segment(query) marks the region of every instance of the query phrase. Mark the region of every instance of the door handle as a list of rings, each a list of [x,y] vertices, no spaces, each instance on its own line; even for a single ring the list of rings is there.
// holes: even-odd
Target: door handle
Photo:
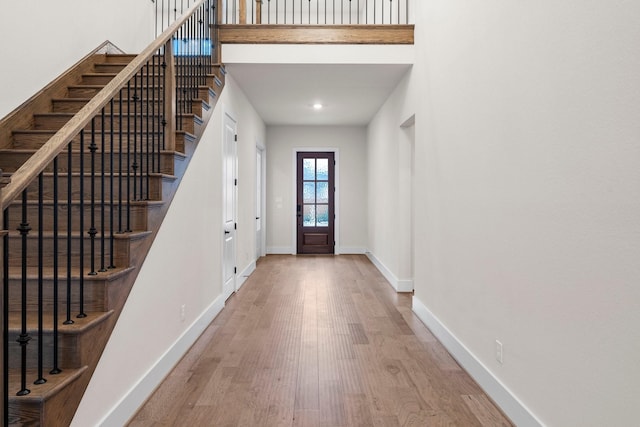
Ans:
[[[261,218],[259,217],[254,218],[257,220],[258,220]]]
[[[230,234],[230,231],[225,230],[224,232],[225,236],[226,234]]]

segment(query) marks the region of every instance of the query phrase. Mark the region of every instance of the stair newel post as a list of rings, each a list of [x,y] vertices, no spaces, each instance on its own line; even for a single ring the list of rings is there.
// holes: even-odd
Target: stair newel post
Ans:
[[[175,150],[176,114],[177,110],[176,101],[176,66],[174,52],[175,37],[173,37],[165,44],[164,51],[164,60],[162,66],[163,72],[164,104],[164,114],[163,123],[165,143],[164,149],[171,151]]]
[[[3,425],[8,425],[8,310],[8,288],[9,284],[8,277],[8,242],[8,216],[3,209],[0,208],[0,224],[2,224],[0,231],[0,236],[2,240],[0,247],[0,259],[2,263],[2,268],[0,272],[2,276],[2,292],[0,292],[0,305],[2,308],[2,314],[0,317],[0,331],[2,331],[2,350],[0,353],[0,366],[2,370],[2,386],[0,389],[0,397],[2,400],[0,407],[0,420]],[[8,178],[4,179],[0,169],[0,202],[2,199],[2,190],[9,182]]]
[[[246,4],[245,0],[240,0],[239,5],[239,20],[241,25],[245,25],[246,23]]]
[[[27,346],[32,337],[28,334],[27,323],[27,279],[28,235],[31,230],[28,220],[27,201],[28,201],[26,188],[22,193],[22,218],[18,230],[21,236],[22,264],[21,279],[21,331],[17,340],[21,348],[21,364],[20,368],[21,382],[21,388],[17,393],[18,396],[24,396],[29,394],[30,390],[26,388],[26,382]]]

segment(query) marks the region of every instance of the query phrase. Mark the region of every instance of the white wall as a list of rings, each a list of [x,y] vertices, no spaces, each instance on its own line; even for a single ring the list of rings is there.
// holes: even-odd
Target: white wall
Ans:
[[[122,425],[144,401],[224,305],[222,295],[222,207],[222,110],[232,111],[238,122],[238,135],[245,135],[248,141],[255,137],[264,138],[264,125],[231,77],[228,77],[223,93],[146,260],[75,416],[72,426]],[[255,143],[245,143],[239,138],[239,194],[238,209],[240,213],[253,211],[255,204],[255,181],[244,177],[253,173],[246,170],[255,167],[255,153],[252,157],[247,152],[255,149]],[[245,260],[243,254],[255,255],[255,233],[244,233],[239,225],[237,245],[238,261],[250,264],[254,259]],[[187,318],[181,322],[180,311],[184,304]],[[246,180],[247,190],[240,183]]]
[[[640,2],[586,2],[577,0],[536,2],[436,0],[417,3],[415,77],[406,91],[416,95],[416,248],[414,309],[445,342],[519,425],[580,426],[637,425],[637,398],[640,394],[640,372],[637,368],[640,345],[640,220],[640,27]],[[376,243],[388,230],[377,230],[377,217],[373,217],[371,241]],[[495,339],[504,344],[504,364],[498,364],[495,356]],[[386,148],[369,145],[371,159],[381,158]],[[395,115],[386,113],[389,129],[398,125]]]
[[[411,189],[407,182],[411,183],[411,156],[413,137],[410,130],[401,126],[415,114],[415,100],[410,92],[413,74],[410,70],[375,116],[367,128],[368,156],[367,160],[368,184],[368,249],[372,260],[383,273],[393,287],[400,291],[410,291],[413,287],[413,279],[410,256],[411,250]]]
[[[295,253],[293,227],[295,223],[295,196],[293,188],[295,181],[295,169],[293,163],[295,148],[311,147],[316,148],[337,148],[339,155],[337,162],[337,171],[339,175],[338,199],[336,204],[339,226],[336,231],[340,246],[336,249],[341,253],[363,253],[367,246],[367,223],[366,148],[366,132],[364,127],[300,126],[268,126],[267,131],[267,185],[266,204],[267,212],[267,253]]]
[[[155,5],[150,1],[113,0],[108,2],[97,0],[68,0],[52,2],[33,0],[3,1],[0,17],[0,55],[2,59],[0,76],[0,118],[6,115],[75,63],[107,40],[129,53],[138,53],[153,40]]]

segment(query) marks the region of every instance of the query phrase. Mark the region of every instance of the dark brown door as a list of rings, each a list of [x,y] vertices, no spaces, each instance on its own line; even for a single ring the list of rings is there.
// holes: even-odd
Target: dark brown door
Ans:
[[[297,157],[297,254],[334,254],[334,197],[335,189],[334,166],[334,152],[298,152]]]

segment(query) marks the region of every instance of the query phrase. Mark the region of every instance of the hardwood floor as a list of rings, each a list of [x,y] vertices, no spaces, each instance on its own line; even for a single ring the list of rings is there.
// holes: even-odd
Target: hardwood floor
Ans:
[[[396,293],[366,257],[357,255],[325,256],[273,256],[260,259],[257,269],[152,396],[131,421],[128,426],[289,426],[508,426],[512,425],[411,311],[411,295]]]

